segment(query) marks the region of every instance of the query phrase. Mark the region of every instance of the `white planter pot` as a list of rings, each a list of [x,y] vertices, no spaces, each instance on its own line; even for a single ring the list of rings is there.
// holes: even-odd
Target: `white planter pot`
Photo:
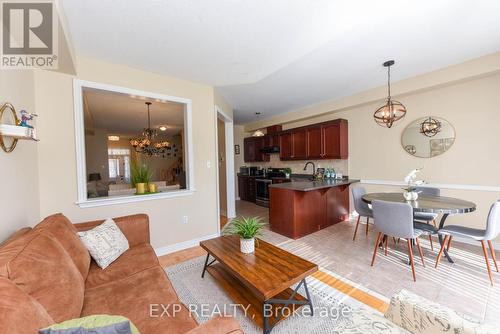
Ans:
[[[246,254],[253,253],[255,249],[255,240],[254,238],[250,239],[246,239],[240,238],[240,250],[241,252]]]

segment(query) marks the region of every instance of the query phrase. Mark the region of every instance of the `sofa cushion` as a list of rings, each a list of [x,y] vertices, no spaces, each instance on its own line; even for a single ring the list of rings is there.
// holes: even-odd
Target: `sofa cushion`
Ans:
[[[131,248],[123,254],[109,266],[105,269],[101,269],[93,260],[91,263],[89,273],[86,282],[86,288],[91,288],[130,276],[146,269],[159,265],[159,263],[153,248],[148,244],[142,244]]]
[[[0,248],[0,275],[9,279],[13,282],[23,291],[31,296],[41,304],[54,321],[58,322],[79,316],[83,305],[84,289],[84,282],[80,273],[66,251],[53,235],[41,230],[37,231],[33,230]]]
[[[178,298],[163,269],[159,265],[155,267],[139,272],[131,276],[110,283],[86,290],[82,316],[105,313],[125,316],[134,323],[142,334],[155,333],[185,333],[197,326],[196,321],[190,315],[186,307],[178,302]],[[169,309],[169,314],[162,314],[164,309]],[[178,310],[174,315],[174,307]]]
[[[80,272],[84,280],[86,279],[90,264],[90,256],[88,250],[77,235],[77,231],[73,224],[63,215],[59,213],[50,216],[46,218],[33,229],[38,230],[42,229],[48,231],[57,239],[67,252]]]
[[[37,333],[40,328],[47,326],[53,323],[52,319],[41,305],[29,295],[23,291],[12,282],[5,278],[0,278],[0,333]]]
[[[0,248],[17,239],[27,233],[31,231],[33,229],[30,227],[26,227],[18,230],[1,243],[0,244]]]
[[[117,333],[124,334],[140,334],[134,324],[128,319],[122,316],[110,315],[93,315],[85,317],[67,320],[61,323],[54,324],[46,328],[40,329],[39,334],[86,334],[84,333],[95,334]]]

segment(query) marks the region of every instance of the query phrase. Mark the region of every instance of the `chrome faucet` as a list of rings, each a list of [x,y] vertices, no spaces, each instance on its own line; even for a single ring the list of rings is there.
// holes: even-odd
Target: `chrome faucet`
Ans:
[[[316,173],[316,170],[314,162],[310,161],[306,162],[306,163],[303,169],[305,171],[306,171],[309,164],[312,164],[313,168],[313,171],[312,176],[314,177]]]

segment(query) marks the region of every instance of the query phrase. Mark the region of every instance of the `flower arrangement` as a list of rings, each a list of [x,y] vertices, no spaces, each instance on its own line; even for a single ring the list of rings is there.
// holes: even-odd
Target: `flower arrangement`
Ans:
[[[407,187],[401,189],[405,190],[404,194],[403,194],[406,200],[417,200],[418,198],[418,192],[416,191],[417,187],[422,185],[426,182],[423,180],[417,180],[417,174],[421,172],[422,168],[417,168],[408,173],[404,179],[404,182],[407,183]]]

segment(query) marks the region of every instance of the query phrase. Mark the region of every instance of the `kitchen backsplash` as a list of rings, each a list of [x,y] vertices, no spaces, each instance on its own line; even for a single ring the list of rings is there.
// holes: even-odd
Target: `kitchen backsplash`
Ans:
[[[270,154],[270,162],[265,162],[245,163],[245,166],[259,166],[263,168],[273,167],[274,168],[283,168],[287,167],[291,168],[293,174],[307,174],[312,173],[312,166],[308,166],[307,171],[303,170],[304,166],[307,161],[281,161],[279,158],[279,154]],[[315,163],[316,168],[334,168],[336,172],[344,175],[348,175],[348,160],[309,160]]]

